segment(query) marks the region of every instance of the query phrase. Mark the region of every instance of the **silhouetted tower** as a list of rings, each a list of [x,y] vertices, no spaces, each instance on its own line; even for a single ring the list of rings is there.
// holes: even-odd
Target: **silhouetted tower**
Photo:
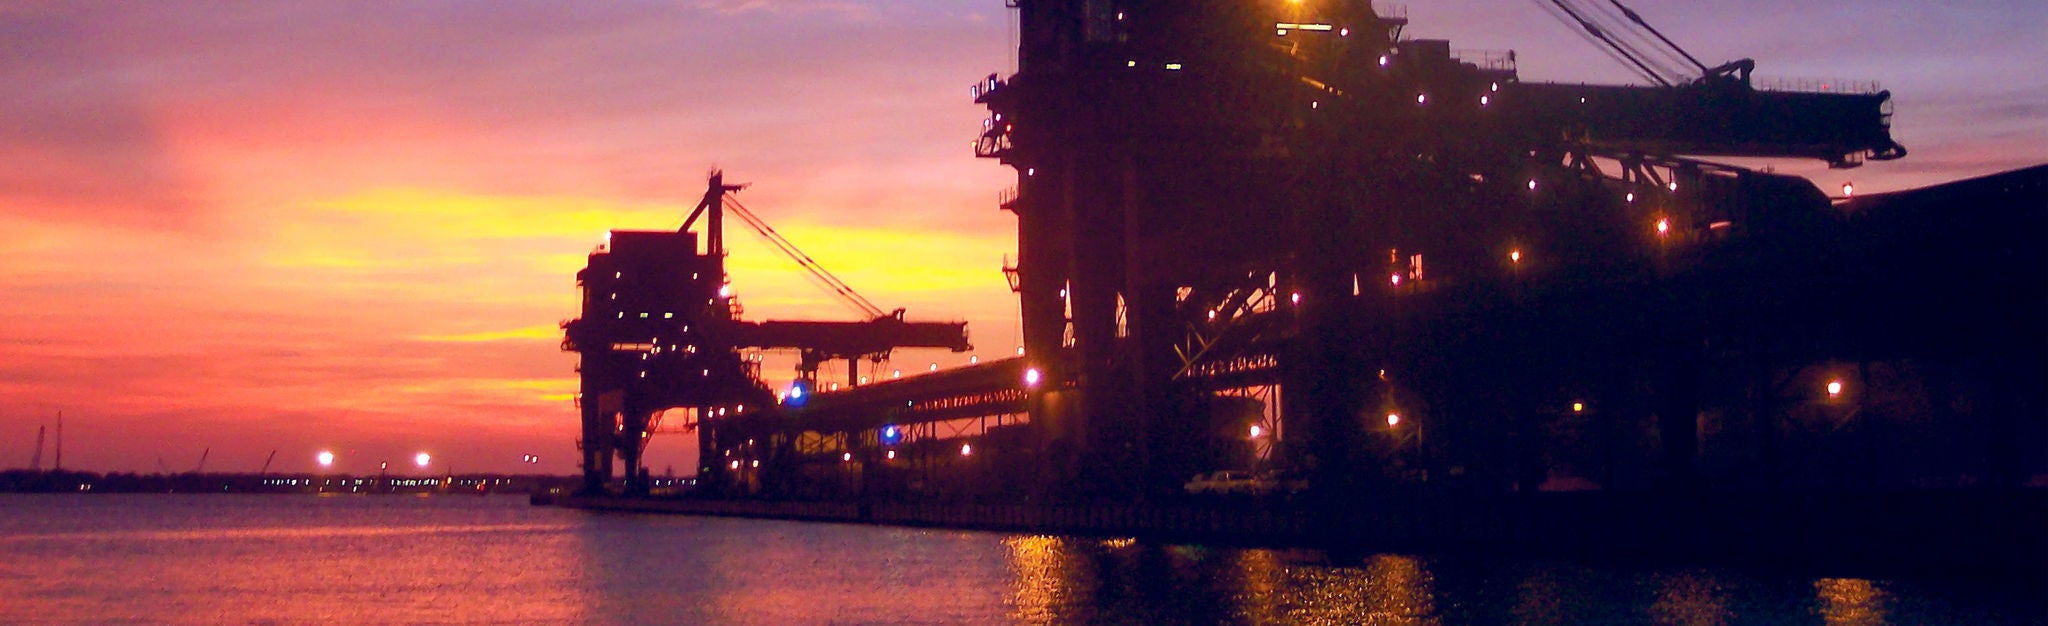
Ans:
[[[1017,74],[988,77],[975,96],[992,111],[975,150],[1018,171],[1017,194],[1003,205],[1019,218],[1017,284],[1027,352],[1063,382],[1042,393],[1033,414],[1062,480],[1112,491],[1173,486],[1206,461],[1204,448],[1243,438],[1216,392],[1246,385],[1278,385],[1290,435],[1280,459],[1322,472],[1316,485],[1344,487],[1391,466],[1396,427],[1381,418],[1400,402],[1397,381],[1434,362],[1413,318],[1444,300],[1436,288],[1456,285],[1465,307],[1501,307],[1496,285],[1518,275],[1507,253],[1519,241],[1546,243],[1545,267],[1572,267],[1619,278],[1638,268],[1630,205],[1638,195],[1678,209],[1702,203],[1693,184],[1713,170],[1675,155],[1812,157],[1843,166],[1904,155],[1889,137],[1884,92],[1798,93],[1751,89],[1746,61],[1708,69],[1698,78],[1648,88],[1521,83],[1511,53],[1453,52],[1448,41],[1403,39],[1404,14],[1380,14],[1365,1],[1251,2],[1228,0],[1014,0],[1020,26]],[[1690,458],[1691,390],[1665,384],[1670,473],[1683,474]],[[1745,202],[1814,201],[1808,191],[1744,173]],[[1497,410],[1491,394],[1525,394],[1478,387],[1472,415]],[[1499,437],[1474,421],[1464,442]],[[1677,357],[1671,380],[1688,378],[1687,357]],[[1618,174],[1601,173],[1595,157],[1620,162]],[[1410,431],[1431,421],[1411,414]]]

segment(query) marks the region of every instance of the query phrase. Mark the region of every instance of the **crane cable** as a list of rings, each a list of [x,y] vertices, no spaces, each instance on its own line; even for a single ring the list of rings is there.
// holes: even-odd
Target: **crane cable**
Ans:
[[[1585,3],[1574,0],[1533,0],[1567,27],[1577,25],[1574,31],[1614,59],[1642,77],[1666,86],[1695,81],[1690,71],[1681,69],[1687,65],[1697,68],[1702,78],[1713,72],[1689,52],[1651,25],[1639,14],[1619,0],[1608,0],[1603,4],[1595,0]]]
[[[1669,39],[1660,31],[1650,25],[1634,11],[1617,0],[1608,0],[1612,5],[1619,10],[1629,19],[1650,33],[1701,71],[1702,75],[1708,74],[1712,71],[1683,48]]]
[[[1548,0],[1550,5],[1561,11],[1587,33],[1618,55],[1636,70],[1640,75],[1666,87],[1673,86],[1671,82],[1653,70],[1641,59],[1611,37],[1595,23],[1580,13],[1563,0]]]
[[[881,318],[887,315],[884,311],[798,248],[729,194],[723,198],[724,205],[751,227],[756,234],[804,268],[815,281],[860,313],[871,318]]]
[[[1595,0],[1588,0],[1580,5],[1591,3],[1591,7],[1584,10],[1605,26],[1607,32],[1613,35],[1633,53],[1674,83],[1690,82],[1690,72],[1684,69],[1690,57],[1681,50],[1674,51],[1676,46],[1648,27],[1648,23],[1625,6],[1610,0],[1610,4],[1601,4]],[[1649,30],[1660,41],[1653,41],[1643,33]]]

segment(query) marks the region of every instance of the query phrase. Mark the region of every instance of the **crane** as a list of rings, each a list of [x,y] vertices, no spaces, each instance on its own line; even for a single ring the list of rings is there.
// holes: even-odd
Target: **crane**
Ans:
[[[45,439],[45,427],[39,425],[33,457],[32,458],[31,469],[35,471],[40,471]]]
[[[583,438],[586,490],[597,491],[611,475],[614,457],[623,463],[629,492],[646,490],[640,454],[668,408],[687,408],[684,430],[697,429],[702,449],[710,432],[700,424],[713,417],[729,419],[759,415],[776,400],[760,379],[757,363],[741,358],[741,349],[798,349],[798,380],[814,385],[820,364],[842,358],[850,362],[849,383],[857,384],[858,359],[883,360],[893,349],[915,347],[969,351],[964,323],[907,322],[902,309],[886,312],[829,271],[732,196],[749,185],[726,183],[722,171],[713,170],[699,202],[676,231],[612,231],[609,245],[593,252],[577,279],[584,292],[581,317],[565,322],[563,350],[581,353]],[[742,321],[725,273],[725,215],[731,211],[759,237],[804,268],[810,277],[861,316],[860,321]]]

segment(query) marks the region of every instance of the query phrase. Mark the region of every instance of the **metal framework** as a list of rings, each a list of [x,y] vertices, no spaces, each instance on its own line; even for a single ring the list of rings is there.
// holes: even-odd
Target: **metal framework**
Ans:
[[[1611,50],[1660,80],[1651,87],[1522,82],[1512,53],[1453,52],[1448,41],[1404,39],[1405,13],[1358,0],[1009,0],[1020,22],[1019,72],[978,81],[971,95],[990,111],[973,152],[1015,169],[1018,183],[997,198],[1019,221],[1019,256],[1002,268],[1020,303],[1026,350],[1017,358],[865,385],[856,361],[908,345],[965,349],[964,327],[906,324],[899,313],[852,324],[739,322],[723,283],[720,209],[737,189],[714,176],[699,211],[709,216],[710,251],[698,255],[693,233],[619,233],[580,275],[586,307],[564,347],[583,353],[585,476],[600,490],[617,452],[630,489],[653,410],[678,406],[700,439],[702,488],[776,496],[855,497],[925,494],[1121,497],[1174,489],[1194,472],[1259,465],[1303,471],[1325,496],[1444,483],[1471,490],[1827,484],[1842,477],[1814,469],[1875,416],[1905,420],[1912,402],[1999,434],[2040,431],[2042,359],[1990,337],[2017,332],[2041,345],[2043,247],[2014,233],[2040,232],[2041,171],[1957,192],[1984,209],[1960,225],[1932,223],[1935,202],[1911,196],[1833,202],[1808,181],[1701,161],[1726,156],[1815,159],[1839,168],[1905,156],[1889,134],[1889,94],[1875,89],[1757,89],[1747,60],[1707,68],[1612,0],[1641,31]],[[847,386],[835,393],[801,385],[776,398],[738,349],[799,348],[810,385],[820,362],[849,359]],[[2025,265],[2033,298],[1956,283],[1914,292],[1911,281],[1941,281],[1929,258],[1977,271]],[[2009,481],[2034,458],[2007,452],[1968,480]],[[1961,330],[1938,319],[1944,305],[1986,312],[1987,324]]]

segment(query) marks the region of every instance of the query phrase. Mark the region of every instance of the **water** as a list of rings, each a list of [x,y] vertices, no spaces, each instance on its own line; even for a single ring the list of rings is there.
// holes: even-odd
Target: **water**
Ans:
[[[1818,578],[1701,568],[1638,568],[1545,562],[1488,562],[1382,555],[1348,566],[1332,566],[1313,553],[1155,545],[1128,541],[696,517],[599,514],[527,506],[522,498],[256,495],[0,495],[0,623],[295,623],[784,624],[1126,623],[1487,624],[2045,624],[2048,616],[2042,581]]]

